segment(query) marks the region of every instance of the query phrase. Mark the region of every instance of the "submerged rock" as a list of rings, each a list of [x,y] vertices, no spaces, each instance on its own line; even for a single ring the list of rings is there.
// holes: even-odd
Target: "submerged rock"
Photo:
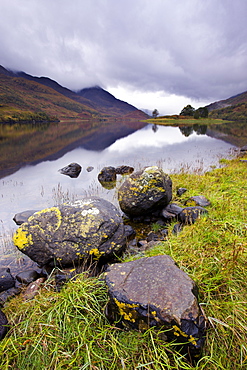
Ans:
[[[60,169],[59,170],[60,173],[68,176],[72,178],[76,178],[78,177],[80,173],[82,168],[79,164],[75,163],[72,163],[67,166]]]
[[[200,353],[204,342],[204,338],[205,322],[200,310],[197,299],[197,290],[195,282],[184,272],[177,267],[171,257],[167,255],[161,255],[159,256],[142,258],[131,262],[114,264],[107,269],[105,276],[106,282],[109,289],[109,294],[110,300],[107,307],[107,316],[112,321],[116,321],[120,319],[125,327],[140,330],[145,330],[150,327],[165,328],[168,340],[176,340],[184,345],[191,355],[196,355]]]
[[[123,212],[130,217],[142,216],[146,214],[149,214],[168,205],[172,198],[172,182],[169,176],[163,172],[164,171],[156,166],[148,167],[142,170],[135,172],[127,178],[121,186],[118,192],[118,198],[120,207]]]
[[[63,266],[77,264],[81,261],[87,259],[97,260],[102,259],[109,259],[122,251],[125,244],[125,231],[121,215],[114,205],[104,199],[94,197],[83,199],[57,207],[53,207],[37,212],[18,228],[13,238],[14,242],[18,249],[40,265]]]

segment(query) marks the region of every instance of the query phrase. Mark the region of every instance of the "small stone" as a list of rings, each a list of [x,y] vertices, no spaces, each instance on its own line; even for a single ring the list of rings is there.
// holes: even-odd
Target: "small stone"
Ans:
[[[116,167],[116,174],[125,175],[133,173],[134,169],[134,168],[129,166],[124,165]]]
[[[178,189],[177,190],[177,195],[180,196],[186,192],[188,190],[185,188],[180,188]]]
[[[86,172],[90,172],[94,170],[94,167],[92,166],[88,166],[86,170],[88,171]]]
[[[179,217],[179,221],[183,224],[194,224],[197,219],[203,215],[205,215],[209,212],[204,208],[199,206],[194,206],[196,207],[187,207],[182,210],[179,214],[178,217]]]
[[[23,284],[27,285],[36,280],[40,277],[40,276],[37,271],[32,269],[33,270],[30,270],[24,271],[16,275],[16,279],[22,284]]]
[[[5,336],[8,330],[8,321],[6,316],[0,309],[0,340],[2,340]]]
[[[0,292],[5,291],[15,286],[15,280],[13,276],[11,275],[10,270],[9,268],[0,268]]]
[[[60,173],[68,176],[72,178],[77,178],[79,175],[81,171],[82,167],[77,163],[72,163],[65,167],[62,167],[64,168],[58,170]]]
[[[27,210],[16,214],[15,215],[13,219],[14,221],[17,225],[21,225],[22,223],[27,222],[28,218],[34,214],[34,213],[38,211],[36,210]]]
[[[179,234],[182,230],[183,227],[182,224],[178,223],[174,225],[172,232],[174,234]]]
[[[209,200],[204,196],[193,196],[191,197],[187,200],[185,204],[188,206],[198,206],[205,207],[210,205],[211,204]]]
[[[23,294],[23,299],[25,300],[29,300],[34,298],[39,292],[41,285],[45,282],[45,278],[42,277],[33,282],[28,285],[26,290]]]

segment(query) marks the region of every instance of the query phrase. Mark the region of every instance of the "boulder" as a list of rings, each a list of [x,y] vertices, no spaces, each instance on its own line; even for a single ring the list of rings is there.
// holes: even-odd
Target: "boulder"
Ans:
[[[34,214],[34,213],[38,211],[36,210],[27,210],[16,214],[15,215],[13,219],[16,224],[19,225],[20,225],[28,220],[28,218]]]
[[[8,321],[6,316],[0,309],[0,340],[2,340],[5,336],[8,330]]]
[[[167,339],[171,341],[176,340],[180,343],[184,343],[185,347],[192,355],[196,355],[201,351],[204,341],[205,320],[200,310],[197,299],[197,290],[196,285],[190,277],[176,266],[174,261],[169,255],[160,255],[153,257],[146,257],[130,262],[114,264],[108,268],[105,274],[106,283],[109,289],[109,295],[110,299],[106,311],[108,319],[113,322],[119,320],[126,327],[130,329],[145,330],[151,327],[161,328],[166,330]]]
[[[0,268],[0,292],[5,291],[15,286],[15,280],[13,276],[11,275],[10,270],[9,268]]]
[[[192,207],[187,207],[182,210],[179,214],[178,216],[179,220],[182,224],[194,224],[197,219],[202,215],[204,215],[208,213],[208,212],[205,208],[198,206],[190,206]]]
[[[16,277],[17,281],[23,284],[27,285],[36,280],[40,277],[40,274],[34,269],[30,269],[25,271],[24,271],[17,274]]]
[[[60,169],[59,170],[60,173],[68,176],[72,178],[77,178],[79,175],[82,169],[80,165],[76,163],[72,163],[67,166]]]
[[[109,166],[103,168],[98,175],[98,179],[100,183],[102,183],[116,181],[116,171],[115,167]]]
[[[199,195],[201,196],[193,196],[188,199],[185,204],[188,206],[198,206],[205,207],[210,205],[211,203],[205,196]]]
[[[93,197],[83,199],[56,207],[53,207],[37,212],[29,218],[28,222],[24,223],[19,227],[14,235],[14,243],[20,251],[27,255],[41,266],[45,265],[54,266],[65,266],[77,264],[83,260],[99,260],[108,259],[121,252],[125,244],[125,236],[124,227],[121,215],[114,205],[104,199]]]
[[[148,167],[134,173],[125,180],[119,189],[118,194],[119,205],[122,211],[131,218],[138,216],[143,216],[151,213],[168,205],[172,198],[172,182],[169,176],[163,172],[164,171],[156,166]]]

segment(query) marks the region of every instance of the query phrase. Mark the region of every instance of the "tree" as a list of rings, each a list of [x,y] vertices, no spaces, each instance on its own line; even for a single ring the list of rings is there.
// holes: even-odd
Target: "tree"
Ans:
[[[186,105],[188,106],[184,107],[180,113],[180,115],[187,116],[193,116],[195,111],[195,107],[194,109],[191,105]]]
[[[153,109],[155,110],[152,112],[152,117],[155,118],[159,115],[159,113],[157,109]]]

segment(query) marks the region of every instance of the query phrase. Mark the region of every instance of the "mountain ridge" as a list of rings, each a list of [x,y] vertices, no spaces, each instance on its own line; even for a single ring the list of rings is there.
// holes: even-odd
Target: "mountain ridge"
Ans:
[[[20,120],[20,117],[32,117],[32,114],[43,112],[51,116],[56,116],[59,120],[64,119],[80,119],[99,118],[110,119],[114,118],[129,119],[147,119],[148,115],[135,107],[114,97],[113,95],[100,87],[95,87],[83,89],[75,92],[61,85],[54,80],[47,77],[36,77],[20,71],[12,71],[0,66],[0,121],[11,121]],[[47,102],[50,98],[50,104]]]

